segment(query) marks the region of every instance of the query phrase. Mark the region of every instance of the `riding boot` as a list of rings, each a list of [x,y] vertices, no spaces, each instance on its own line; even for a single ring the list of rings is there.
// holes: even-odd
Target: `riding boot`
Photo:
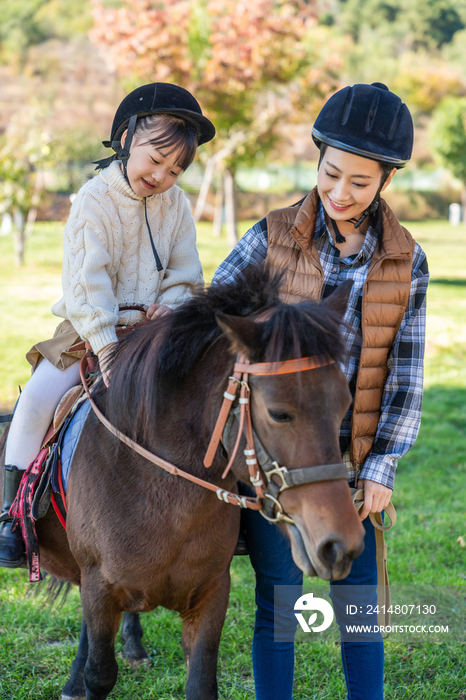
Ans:
[[[25,472],[12,465],[5,465],[4,470],[4,485],[2,509],[0,515],[0,566],[11,568],[17,568],[25,564],[25,547],[21,533],[18,527],[13,533],[11,529],[13,518],[9,516],[8,512],[14,500],[24,473]]]

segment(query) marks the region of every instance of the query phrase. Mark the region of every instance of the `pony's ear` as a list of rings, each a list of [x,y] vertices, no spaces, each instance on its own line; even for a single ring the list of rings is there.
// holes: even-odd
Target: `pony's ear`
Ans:
[[[346,311],[350,294],[353,284],[353,280],[346,280],[333,291],[330,296],[320,303],[322,305],[332,309],[338,313],[343,317]]]
[[[260,348],[262,330],[260,326],[250,319],[236,316],[228,315],[221,312],[216,312],[216,320],[218,324],[228,337],[230,341],[233,352],[244,354],[249,358]]]

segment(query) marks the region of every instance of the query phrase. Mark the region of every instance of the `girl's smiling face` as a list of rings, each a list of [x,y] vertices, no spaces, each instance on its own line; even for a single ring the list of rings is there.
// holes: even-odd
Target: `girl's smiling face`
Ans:
[[[374,200],[380,186],[382,175],[382,171],[378,162],[328,146],[326,150],[318,171],[317,185],[319,195],[328,216],[339,223],[354,218],[358,219]],[[389,185],[396,171],[394,168],[383,185],[382,192]]]
[[[160,148],[148,142],[148,138],[157,139],[157,129],[154,129],[148,137],[148,133],[135,134],[130,149],[130,156],[127,162],[127,174],[130,185],[135,194],[141,197],[145,197],[155,194],[162,194],[173,186],[184,170],[178,164],[180,156],[180,149]],[[122,146],[124,146],[127,132],[125,131],[121,139]]]

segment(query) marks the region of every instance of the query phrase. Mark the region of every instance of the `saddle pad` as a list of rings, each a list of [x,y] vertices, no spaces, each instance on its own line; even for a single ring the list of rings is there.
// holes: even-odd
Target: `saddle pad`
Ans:
[[[62,481],[65,494],[67,490],[70,468],[75,452],[84,424],[91,409],[90,403],[87,399],[76,412],[66,430],[61,449],[60,457],[62,472]]]

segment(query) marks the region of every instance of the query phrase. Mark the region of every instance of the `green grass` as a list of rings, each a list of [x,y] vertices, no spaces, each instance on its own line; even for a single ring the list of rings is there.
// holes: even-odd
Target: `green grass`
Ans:
[[[395,528],[387,535],[391,584],[428,584],[458,586],[466,585],[466,549],[459,546],[458,537],[466,534],[466,230],[437,222],[409,224],[409,228],[428,254],[432,280],[429,287],[425,395],[421,431],[416,445],[399,464],[394,500],[399,517]],[[50,609],[26,592],[30,589],[25,572],[0,569],[0,700],[56,699],[66,679],[76,646],[80,622],[80,605],[77,591],[72,592],[63,607]],[[50,336],[57,322],[48,311],[60,292],[61,225],[40,223],[29,243],[26,266],[21,270],[14,269],[11,239],[0,237],[0,307],[4,340],[0,353],[0,405],[9,406],[15,401],[17,384],[27,381],[28,370],[22,356],[33,342]],[[466,642],[410,640],[392,636],[386,643],[386,700],[466,700]],[[143,617],[144,641],[150,653],[150,669],[133,674],[121,661],[118,685],[111,696],[121,700],[182,698],[186,675],[180,645],[180,623],[175,614],[162,609]],[[220,698],[254,698],[250,653],[254,615],[254,579],[248,559],[236,557],[232,566],[232,592],[220,650],[219,678]],[[346,697],[338,647],[334,641],[301,637],[297,641],[295,700],[335,700]],[[223,239],[212,241],[205,223],[199,229],[199,246],[207,280],[229,250]]]

